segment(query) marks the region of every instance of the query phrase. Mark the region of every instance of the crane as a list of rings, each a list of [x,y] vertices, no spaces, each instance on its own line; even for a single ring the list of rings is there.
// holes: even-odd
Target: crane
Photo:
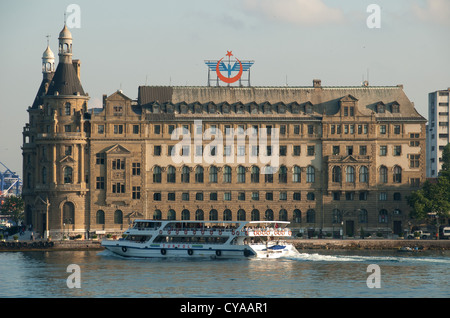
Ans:
[[[9,196],[13,194],[15,195],[19,195],[22,184],[22,180],[20,178],[16,173],[11,171],[6,165],[1,162],[0,163],[6,170],[5,172],[0,172],[0,196]]]

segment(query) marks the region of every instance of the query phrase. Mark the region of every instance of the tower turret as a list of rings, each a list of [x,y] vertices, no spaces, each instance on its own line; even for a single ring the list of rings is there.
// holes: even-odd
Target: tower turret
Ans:
[[[60,63],[64,63],[71,64],[72,62],[72,35],[68,28],[67,27],[65,23],[62,31],[60,32],[59,37],[59,61]]]

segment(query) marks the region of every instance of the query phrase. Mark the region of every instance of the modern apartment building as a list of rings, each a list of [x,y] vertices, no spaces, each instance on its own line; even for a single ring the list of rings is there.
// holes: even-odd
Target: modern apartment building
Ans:
[[[446,90],[440,90],[430,93],[429,94],[428,116],[429,122],[427,126],[427,155],[426,174],[428,178],[436,178],[438,175],[442,165],[442,155],[443,149],[450,141],[450,135],[449,126],[450,122],[449,117],[450,87]]]

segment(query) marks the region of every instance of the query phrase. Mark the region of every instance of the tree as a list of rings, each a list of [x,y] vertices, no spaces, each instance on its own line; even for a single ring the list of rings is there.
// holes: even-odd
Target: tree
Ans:
[[[10,196],[5,198],[3,203],[0,209],[0,214],[5,215],[10,215],[12,220],[18,225],[19,222],[23,220],[24,216],[24,202],[22,198],[17,196]]]
[[[450,178],[450,143],[449,143],[444,147],[443,151],[442,160],[442,167],[440,173],[441,175],[446,176]]]

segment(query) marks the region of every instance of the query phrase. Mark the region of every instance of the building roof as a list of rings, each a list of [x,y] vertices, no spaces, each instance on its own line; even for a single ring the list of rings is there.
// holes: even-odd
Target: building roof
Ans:
[[[40,104],[41,106],[43,103],[43,98],[47,93],[47,91],[53,77],[54,73],[44,73],[44,76],[33,103],[31,107],[33,109],[34,109],[38,108]]]
[[[413,104],[403,91],[403,86],[369,86],[315,87],[217,87],[178,87],[156,86],[140,86],[138,94],[138,104],[150,109],[154,103],[165,104],[206,104],[213,103],[217,105],[224,103],[232,104],[241,103],[245,105],[253,103],[260,105],[277,105],[281,104],[288,105],[295,103],[302,105],[311,105],[313,113],[321,115],[333,115],[339,113],[341,101],[356,101],[359,114],[369,116],[373,115],[377,117],[386,119],[405,118],[420,120],[426,120],[416,110]],[[377,106],[381,103],[387,108],[384,113],[377,113]],[[400,112],[391,111],[393,104],[399,105]]]
[[[77,95],[78,92],[80,96],[81,95],[86,95],[84,91],[73,64],[65,63],[59,63],[49,87],[47,95],[55,95],[56,91],[60,95]]]

